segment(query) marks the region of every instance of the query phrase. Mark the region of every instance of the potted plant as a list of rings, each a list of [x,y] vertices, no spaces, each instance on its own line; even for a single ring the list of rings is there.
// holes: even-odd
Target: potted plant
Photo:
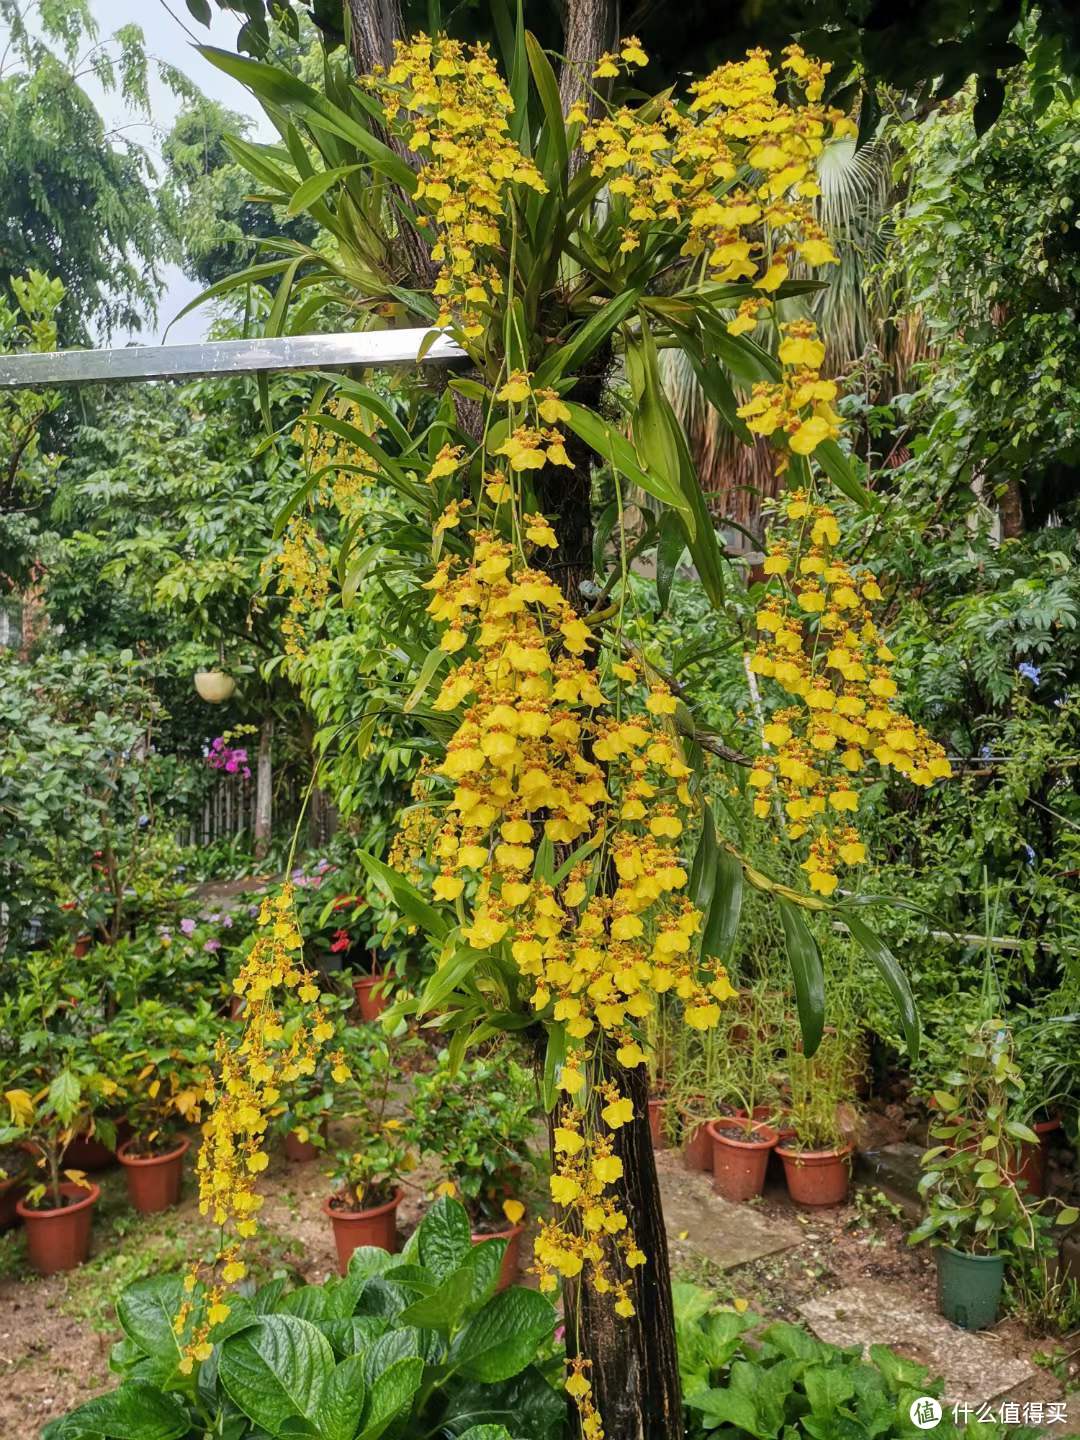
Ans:
[[[32,1093],[24,1084],[6,1082],[23,1078],[6,1071],[3,1088],[9,1112],[9,1124],[0,1129],[0,1145],[22,1144],[37,1163],[26,1193],[14,1203],[16,1214],[26,1226],[28,1258],[32,1267],[45,1276],[77,1267],[88,1257],[93,1209],[101,1190],[76,1168],[65,1166],[65,1156],[83,1100],[84,1078],[67,1062],[53,1074],[47,1086]]]
[[[923,1153],[920,1191],[928,1209],[925,1217],[908,1238],[911,1245],[929,1241],[935,1248],[938,1271],[938,1303],[943,1316],[964,1329],[977,1330],[992,1326],[998,1317],[1006,1260],[1017,1251],[1035,1251],[1039,1242],[1041,1217],[1037,1206],[1028,1203],[1012,1172],[1017,1142],[1036,1142],[1034,1131],[1009,1113],[1020,1106],[1024,1079],[1013,1059],[1011,1032],[1001,1020],[992,1019],[965,1028],[964,1043],[956,1047],[955,1068],[946,1071],[933,1091],[930,1136],[939,1142]],[[1077,1218],[1076,1210],[1063,1210],[1058,1223],[1069,1224]]]
[[[789,1194],[796,1204],[807,1206],[837,1205],[847,1200],[853,1147],[846,1137],[841,1118],[844,1112],[855,1115],[854,1073],[851,1051],[839,1030],[825,1033],[815,1054],[808,1058],[802,1051],[801,1042],[793,1037],[788,1051],[788,1081],[790,1093],[777,1149],[782,1161]]]
[[[454,1066],[443,1050],[433,1071],[417,1076],[414,1085],[412,1110],[422,1151],[435,1157],[442,1180],[437,1192],[452,1194],[466,1206],[474,1244],[497,1238],[506,1242],[499,1278],[500,1290],[513,1283],[519,1270],[525,1206],[522,1200],[534,1168],[529,1146],[537,1130],[537,1098],[534,1077],[503,1051]]]
[[[332,1178],[334,1189],[322,1205],[331,1222],[341,1270],[345,1274],[351,1253],[359,1246],[372,1246],[393,1252],[397,1249],[396,1216],[403,1194],[399,1181],[415,1167],[415,1127],[408,1113],[396,1113],[392,1097],[404,1078],[400,1066],[385,1039],[374,1029],[367,1050],[354,1057],[352,1078],[349,1084],[354,1103],[346,1109],[342,1122],[348,1126],[348,1142],[333,1150]]]
[[[141,1214],[157,1213],[179,1203],[184,1160],[191,1143],[180,1127],[198,1122],[204,1097],[204,1079],[212,1059],[206,1036],[212,1036],[212,1017],[208,1002],[202,1001],[195,1016],[156,1000],[148,1000],[116,1017],[112,1027],[124,1044],[128,1071],[126,1115],[131,1135],[118,1147],[117,1158],[124,1167],[131,1204]]]
[[[708,1037],[711,1045],[719,1046],[717,1060],[710,1068],[712,1117],[706,1129],[710,1150],[709,1161],[715,1191],[729,1200],[743,1201],[763,1193],[769,1157],[779,1138],[770,1122],[777,1108],[775,1027],[766,1020],[763,985],[742,993],[739,1005],[732,1004],[722,1016],[722,1034]]]
[[[9,1227],[18,1219],[16,1208],[18,1201],[25,1196],[30,1165],[30,1154],[22,1144],[0,1141],[0,1231]]]

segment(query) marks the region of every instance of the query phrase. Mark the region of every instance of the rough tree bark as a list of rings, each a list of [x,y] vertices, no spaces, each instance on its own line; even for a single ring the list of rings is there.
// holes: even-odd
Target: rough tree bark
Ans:
[[[618,32],[618,7],[614,0],[566,0],[564,8],[564,60],[559,79],[560,96],[564,113],[577,101],[584,102],[591,116],[596,116],[599,108],[595,83],[591,78],[599,56],[614,46]]]
[[[610,1296],[597,1296],[574,1284],[565,1286],[567,1353],[590,1361],[589,1376],[608,1440],[666,1440],[682,1432],[681,1403],[668,1253],[658,1180],[648,1121],[648,1078],[641,1067],[622,1076],[625,1092],[634,1104],[635,1120],[615,1133],[616,1150],[623,1162],[625,1209],[647,1263],[635,1272],[635,1318],[626,1321],[614,1314]],[[537,475],[538,502],[553,519],[560,546],[550,567],[573,604],[584,613],[591,607],[579,589],[582,581],[592,577],[591,456],[577,441],[567,441],[574,469]],[[585,87],[601,53],[614,45],[618,20],[617,0],[566,0],[564,53],[567,57],[559,83],[564,109],[579,97],[595,104]],[[403,32],[399,0],[348,0],[353,22],[353,57],[360,74],[392,53],[392,39]],[[604,377],[598,373],[575,398],[595,406]],[[459,409],[459,420],[467,432],[473,431],[473,417]]]
[[[388,67],[392,60],[394,40],[406,38],[400,0],[347,0],[351,23],[351,57],[358,78],[370,74],[376,66]],[[429,245],[410,222],[411,208],[408,196],[393,186],[390,200],[397,215],[398,233],[403,263],[409,278],[419,289],[431,289],[438,269],[431,258]],[[395,135],[384,132],[383,138],[400,157],[415,168],[415,158]]]
[[[264,859],[269,850],[272,832],[272,742],[274,725],[273,718],[264,719],[260,728],[259,746],[257,759],[254,834],[254,852],[256,859]]]

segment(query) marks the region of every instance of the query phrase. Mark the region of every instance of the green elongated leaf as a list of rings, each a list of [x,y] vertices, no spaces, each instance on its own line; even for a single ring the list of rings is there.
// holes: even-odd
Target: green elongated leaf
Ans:
[[[362,168],[357,165],[344,165],[313,174],[295,189],[287,207],[287,215],[294,216],[307,209],[342,179]]]
[[[357,1440],[377,1440],[405,1407],[410,1406],[422,1380],[424,1363],[421,1358],[414,1356],[396,1360],[378,1375],[372,1383],[368,1408]]]
[[[564,189],[568,163],[568,144],[558,85],[554,72],[545,52],[531,32],[525,32],[525,44],[529,64],[544,113],[546,134],[550,138],[555,158],[555,164],[545,178],[550,187]]]
[[[833,484],[847,497],[864,509],[873,509],[874,499],[858,479],[850,461],[834,440],[828,440],[816,447],[813,457],[829,477]]]
[[[418,1249],[421,1263],[441,1280],[462,1265],[471,1250],[471,1228],[465,1207],[451,1197],[441,1196],[430,1208],[418,1228]]]
[[[589,358],[639,303],[641,290],[632,288],[619,295],[594,313],[566,344],[556,347],[537,370],[534,381],[537,386],[549,386],[565,375],[572,375],[581,363]]]
[[[220,1350],[219,1376],[228,1395],[250,1419],[276,1437],[283,1434],[286,1421],[298,1417],[314,1423],[324,1389],[335,1367],[332,1347],[316,1327],[303,1319],[288,1314],[274,1314],[258,1318],[254,1325],[226,1341]]]
[[[886,944],[855,915],[845,912],[841,917],[852,935],[881,974],[900,1014],[910,1058],[917,1059],[920,1046],[920,1021],[914,997],[904,971]]]
[[[229,293],[245,284],[260,284],[265,280],[282,272],[291,263],[287,258],[270,262],[264,262],[235,273],[212,285],[186,304],[170,322],[165,332],[166,336],[173,325],[201,304]]]
[[[398,462],[375,440],[357,427],[332,415],[310,412],[304,416],[304,420],[338,435],[366,453],[376,462],[388,480],[404,494],[416,502],[423,503],[426,498],[419,486],[408,479]]]
[[[442,916],[426,901],[411,883],[376,857],[361,849],[356,853],[367,871],[381,886],[402,912],[428,934],[437,939],[445,938],[448,927]]]
[[[677,512],[669,510],[661,517],[659,538],[656,555],[656,585],[660,612],[664,613],[669,603],[671,590],[678,567],[687,546],[686,532]]]
[[[715,828],[711,807],[706,802],[703,807],[702,827],[692,866],[689,883],[688,896],[693,906],[708,917],[716,884],[718,852]]]
[[[263,148],[232,135],[225,135],[221,138],[226,148],[239,164],[262,183],[280,191],[284,195],[290,195],[296,184],[297,179],[268,156]]]
[[[62,1420],[57,1432],[58,1440],[181,1440],[191,1431],[192,1421],[187,1408],[177,1395],[162,1392],[155,1386],[143,1380],[126,1380],[117,1390],[87,1402]]]
[[[436,673],[448,656],[440,647],[434,647],[426,656],[415,685],[403,705],[403,713],[411,713],[423,697]]]
[[[608,542],[618,516],[618,503],[613,500],[604,508],[593,527],[592,547],[593,569],[595,575],[603,576],[605,569],[605,555]]]
[[[529,153],[529,124],[528,107],[529,89],[528,85],[529,71],[526,47],[526,35],[523,11],[523,0],[516,0],[516,11],[513,44],[513,62],[510,68],[509,88],[514,108],[509,124],[510,134],[525,153]]]
[[[443,961],[425,983],[416,1007],[417,1016],[422,1017],[439,1008],[450,994],[471,974],[479,960],[483,958],[482,953],[464,945],[452,957]]]
[[[305,257],[298,257],[289,264],[282,275],[266,324],[264,333],[269,337],[279,336],[282,332],[297,273]],[[256,377],[258,393],[265,427],[268,433],[273,430],[269,394],[269,375],[265,372],[259,372]]]
[[[448,1358],[463,1377],[492,1384],[509,1379],[525,1368],[534,1358],[538,1346],[554,1329],[556,1314],[549,1300],[538,1292],[515,1286],[500,1293],[468,1322],[455,1338]]]
[[[723,960],[735,941],[741,914],[744,885],[743,866],[737,857],[728,851],[720,850],[716,858],[715,883],[711,902],[703,929],[702,954]]]
[[[738,400],[724,372],[716,364],[708,365],[692,351],[687,349],[686,353],[699,384],[708,401],[721,416],[726,426],[745,444],[752,444],[754,437],[738,414]]]
[[[546,1112],[550,1113],[554,1107],[558,1095],[557,1084],[559,1071],[566,1059],[566,1034],[564,1024],[556,1022],[546,1026],[546,1041],[544,1066],[541,1090],[542,1103]]]
[[[260,99],[289,113],[297,115],[313,128],[328,131],[350,142],[367,157],[378,171],[410,194],[416,187],[416,175],[393,151],[343,110],[334,105],[316,90],[300,81],[283,68],[209,46],[201,46],[197,49],[210,63],[236,79]]]
[[[787,952],[794,979],[804,1054],[809,1058],[817,1051],[823,1034],[825,1001],[823,968],[819,948],[798,907],[780,895],[775,899],[779,907],[785,934]]]
[[[339,1362],[328,1378],[316,1413],[315,1420],[320,1440],[353,1440],[365,1406],[364,1356],[353,1354]]]
[[[672,508],[684,510],[684,502],[678,491],[666,481],[641,469],[633,447],[615,428],[590,409],[575,402],[565,402],[570,412],[569,427],[599,455],[610,462],[620,474]]]

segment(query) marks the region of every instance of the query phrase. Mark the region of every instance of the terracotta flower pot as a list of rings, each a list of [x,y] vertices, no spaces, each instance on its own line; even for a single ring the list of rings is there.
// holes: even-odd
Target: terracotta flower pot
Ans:
[[[127,1140],[119,1146],[116,1156],[125,1170],[129,1196],[132,1206],[141,1214],[157,1213],[178,1204],[181,1189],[184,1157],[190,1146],[190,1140],[183,1136],[175,1146],[164,1154],[140,1156],[131,1152],[136,1140]]]
[[[795,1142],[790,1142],[780,1150],[790,1197],[797,1204],[807,1206],[838,1205],[847,1199],[850,1180],[850,1159],[853,1147],[848,1145],[824,1151],[800,1150]]]
[[[717,1193],[732,1201],[743,1201],[762,1194],[769,1155],[777,1140],[776,1132],[760,1122],[732,1121],[711,1122],[707,1128],[712,1147],[713,1188]]]
[[[93,1208],[100,1195],[100,1187],[92,1185],[88,1191],[72,1183],[63,1183],[60,1187],[61,1194],[70,1202],[60,1209],[41,1209],[29,1207],[23,1199],[17,1202],[15,1210],[26,1226],[28,1257],[33,1268],[45,1276],[75,1268],[86,1260],[89,1252]]]
[[[101,1171],[116,1162],[116,1152],[107,1147],[96,1135],[83,1134],[74,1136],[64,1153],[64,1167],[89,1172]]]
[[[668,1144],[664,1120],[667,1100],[660,1098],[658,1099],[651,1099],[647,1102],[648,1106],[649,1128],[654,1149],[665,1149]]]
[[[397,1249],[396,1221],[398,1208],[404,1196],[404,1191],[399,1188],[392,1200],[380,1206],[355,1212],[335,1205],[333,1201],[339,1196],[328,1196],[323,1203],[324,1212],[331,1220],[338,1256],[340,1273],[347,1273],[349,1259],[354,1250],[363,1246],[375,1247],[394,1253]]]
[[[683,1139],[682,1154],[685,1168],[692,1171],[712,1172],[712,1141],[708,1132],[709,1122],[695,1120],[689,1117],[682,1116]]]
[[[484,1233],[472,1233],[472,1243],[477,1245],[494,1240],[506,1240],[507,1244],[503,1255],[496,1287],[496,1292],[506,1289],[516,1281],[520,1268],[520,1259],[521,1237],[525,1227],[520,1223],[506,1229]]]
[[[285,1156],[288,1161],[295,1163],[307,1163],[318,1158],[322,1151],[311,1140],[300,1140],[294,1132],[286,1132],[284,1143]]]
[[[1056,1117],[1048,1120],[1034,1122],[1031,1127],[1040,1138],[1037,1144],[1029,1141],[1020,1143],[1017,1158],[1018,1163],[1012,1177],[1014,1181],[1023,1180],[1027,1186],[1027,1195],[1037,1199],[1046,1195],[1047,1137],[1061,1127],[1061,1119]]]
[[[354,991],[361,1018],[366,1021],[374,1021],[378,1019],[390,1003],[386,988],[387,979],[383,974],[357,978],[353,982]]]
[[[0,1230],[6,1229],[17,1221],[17,1204],[24,1196],[28,1188],[25,1175],[21,1173],[0,1181]]]

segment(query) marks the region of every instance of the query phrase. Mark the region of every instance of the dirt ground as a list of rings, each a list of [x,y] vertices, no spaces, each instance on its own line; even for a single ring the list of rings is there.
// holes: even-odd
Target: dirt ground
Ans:
[[[110,1346],[120,1336],[112,1306],[125,1285],[143,1276],[181,1267],[187,1257],[212,1243],[212,1233],[197,1212],[190,1163],[185,1195],[179,1208],[157,1217],[137,1217],[128,1206],[123,1174],[115,1167],[95,1176],[103,1190],[95,1215],[92,1260],[75,1272],[42,1280],[28,1271],[21,1229],[0,1236],[0,1438],[33,1440],[43,1424],[114,1383],[107,1366]],[[752,1202],[764,1218],[799,1230],[797,1245],[731,1269],[692,1251],[696,1236],[687,1234],[674,1270],[677,1279],[694,1280],[715,1290],[721,1299],[744,1300],[761,1313],[796,1320],[802,1300],[872,1276],[920,1301],[932,1293],[930,1258],[904,1244],[905,1231],[895,1212],[877,1191],[859,1191],[848,1206],[811,1213],[794,1210],[781,1186],[771,1186],[762,1201]],[[290,1164],[278,1156],[264,1175],[263,1231],[253,1269],[261,1280],[282,1272],[315,1283],[332,1273],[335,1262],[330,1226],[320,1207],[330,1185],[318,1162]],[[411,1177],[399,1218],[402,1234],[412,1230],[422,1210],[428,1176],[422,1168]],[[1030,1354],[1033,1343],[1008,1321],[994,1332],[1011,1351]],[[665,1185],[678,1184],[682,1165],[675,1152],[660,1152],[658,1162]]]

